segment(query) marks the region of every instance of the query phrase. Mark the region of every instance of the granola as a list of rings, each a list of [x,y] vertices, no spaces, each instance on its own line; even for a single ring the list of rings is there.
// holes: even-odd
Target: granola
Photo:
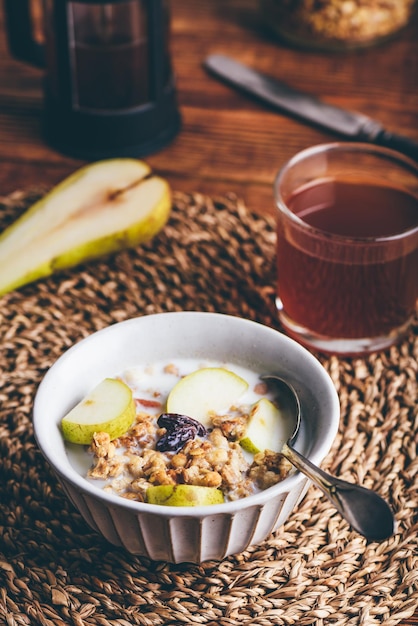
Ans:
[[[389,36],[407,24],[415,4],[415,0],[264,0],[263,9],[264,13],[283,35],[292,37],[300,42],[312,43],[317,42],[346,45],[366,44]]]
[[[103,489],[131,500],[145,502],[148,488],[157,485],[192,485],[218,488],[223,492],[225,501],[233,501],[269,487],[283,480],[290,473],[291,465],[281,454],[270,450],[253,455],[246,453],[238,442],[244,435],[251,408],[251,403],[232,407],[224,414],[211,415],[212,428],[193,431],[193,435],[177,450],[158,449],[158,444],[167,432],[158,423],[164,407],[164,392],[158,393],[153,390],[148,398],[136,392],[135,399],[137,410],[135,422],[126,434],[112,441],[107,433],[101,432],[95,433],[89,452],[92,456],[92,464],[88,472],[88,478],[104,481]],[[252,387],[252,397],[262,397],[267,391],[265,384],[255,382]],[[180,374],[177,365],[170,364],[164,367],[164,372],[179,378]],[[133,382],[132,373],[128,372],[123,380]]]

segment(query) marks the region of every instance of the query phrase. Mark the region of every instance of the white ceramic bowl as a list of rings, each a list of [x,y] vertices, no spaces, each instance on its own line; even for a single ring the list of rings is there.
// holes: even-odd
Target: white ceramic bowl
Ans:
[[[296,447],[315,464],[320,464],[330,449],[337,432],[339,421],[339,400],[331,379],[318,360],[293,340],[274,330],[258,323],[236,317],[211,313],[178,312],[144,316],[118,323],[93,334],[66,351],[47,372],[37,392],[34,404],[34,425],[36,440],[43,454],[56,473],[70,499],[89,525],[116,546],[122,546],[131,553],[169,562],[200,562],[220,559],[260,543],[285,522],[308,488],[308,481],[299,471],[267,490],[233,502],[209,506],[189,507],[171,507],[135,502],[104,491],[81,475],[70,463],[60,429],[60,421],[64,414],[104,377],[115,375],[134,365],[156,361],[190,357],[219,360],[247,367],[261,374],[275,373],[284,377],[293,384],[300,395],[303,414],[303,431]]]

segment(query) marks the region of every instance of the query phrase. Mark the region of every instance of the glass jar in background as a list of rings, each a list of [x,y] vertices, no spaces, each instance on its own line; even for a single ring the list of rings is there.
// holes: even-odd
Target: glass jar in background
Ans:
[[[417,0],[260,0],[262,16],[266,25],[282,38],[290,43],[303,47],[327,50],[340,50],[364,47],[379,43],[393,36],[409,22]]]

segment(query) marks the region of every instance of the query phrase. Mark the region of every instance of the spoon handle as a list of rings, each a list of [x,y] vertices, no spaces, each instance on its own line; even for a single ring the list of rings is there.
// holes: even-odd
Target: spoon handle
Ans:
[[[327,497],[333,504],[342,516],[355,530],[370,540],[381,540],[386,539],[394,533],[394,519],[393,514],[386,501],[373,491],[358,485],[341,480],[325,472],[313,464],[295,449],[285,443],[281,452],[292,464],[309,478]]]

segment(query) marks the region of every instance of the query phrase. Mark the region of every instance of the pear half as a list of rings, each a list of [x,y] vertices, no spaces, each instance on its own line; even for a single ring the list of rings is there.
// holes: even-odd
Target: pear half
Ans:
[[[182,484],[178,485],[164,485],[152,486],[147,489],[146,496],[146,501],[151,504],[155,504],[169,506],[196,506],[220,504],[224,502],[224,496],[221,490],[217,488],[209,487]]]
[[[287,438],[282,417],[280,411],[271,401],[266,398],[262,398],[252,406],[246,430],[245,435],[239,442],[243,449],[253,454],[270,450],[274,452],[280,452]]]
[[[62,432],[65,440],[72,443],[90,445],[95,432],[107,432],[112,440],[124,434],[130,427],[134,420],[136,411],[131,389],[122,381],[117,379],[107,378],[100,383],[67,414],[61,421]]]
[[[209,367],[197,370],[179,380],[168,395],[167,404],[167,412],[186,415],[199,421],[207,428],[211,428],[211,414],[226,411],[237,402],[240,397],[248,388],[248,382],[233,372],[224,368]]]
[[[148,165],[140,160],[120,158],[96,162],[80,169],[59,184],[33,205],[0,236],[0,295],[51,274],[57,270],[74,266],[80,263],[124,248],[133,247],[149,239],[163,227],[169,216],[171,208],[171,195],[168,183],[163,179],[152,174]]]

